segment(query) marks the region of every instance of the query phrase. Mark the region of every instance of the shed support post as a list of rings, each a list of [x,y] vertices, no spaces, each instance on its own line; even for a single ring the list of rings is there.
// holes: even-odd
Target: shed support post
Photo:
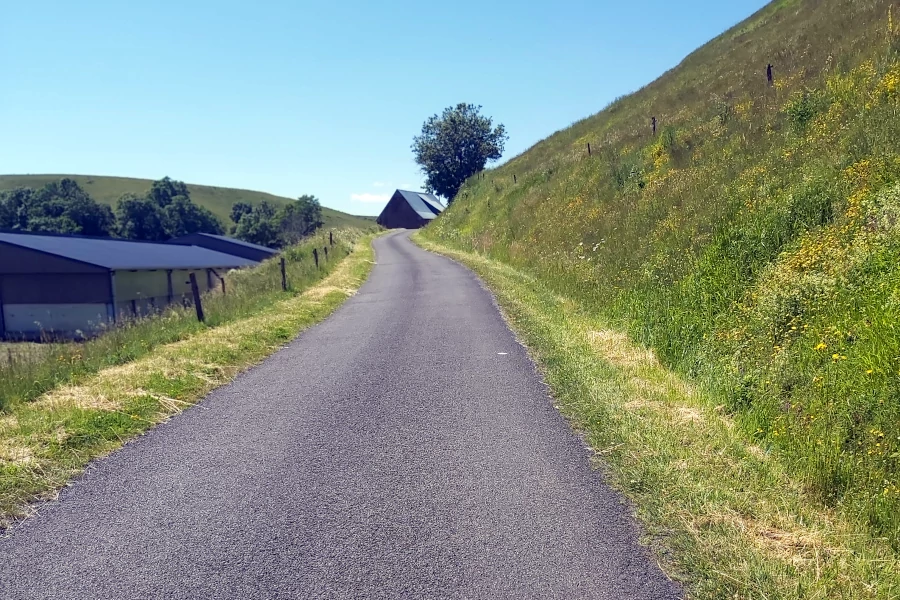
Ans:
[[[113,323],[118,323],[118,315],[116,293],[115,275],[115,271],[110,271],[110,292],[112,303],[112,319]]]
[[[171,304],[174,300],[174,290],[172,278],[172,270],[167,270],[167,286],[168,304]]]
[[[3,340],[7,339],[6,324],[5,325],[4,308],[2,290],[3,284],[3,280],[4,279],[0,278],[0,340]]]
[[[200,323],[205,322],[205,317],[202,306],[201,294],[198,287],[195,273],[191,272],[190,275],[190,284],[194,301],[194,305],[196,310],[197,318]]]

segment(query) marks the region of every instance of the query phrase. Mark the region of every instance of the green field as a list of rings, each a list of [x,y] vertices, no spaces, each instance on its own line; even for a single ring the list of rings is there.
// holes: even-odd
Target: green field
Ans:
[[[508,265],[544,286],[572,313],[602,324],[601,347],[622,335],[695,388],[706,409],[729,420],[746,445],[779,467],[801,494],[801,502],[850,526],[848,535],[892,545],[894,566],[900,551],[900,138],[900,7],[886,0],[778,0],[690,55],[675,69],[599,113],[558,132],[503,165],[467,182],[450,208],[424,231],[425,238]],[[661,465],[650,457],[654,479],[626,479],[623,485],[645,510],[653,495],[681,497],[690,528],[763,527],[765,502],[779,504],[777,488],[703,520],[696,511],[726,491],[710,476],[710,487],[693,491],[677,490],[679,461]],[[823,551],[821,545],[796,542],[817,549],[809,560],[801,556],[796,567],[833,580],[817,597],[892,597],[872,575],[841,564],[842,553],[853,554],[848,542]],[[602,377],[579,389],[571,373],[561,376],[561,389],[581,414],[605,411]],[[562,349],[548,352],[548,371],[583,369],[594,359]],[[813,597],[762,581],[773,573],[751,571],[762,589],[781,591],[739,597]],[[603,438],[604,447],[628,447],[627,432],[609,425]],[[841,586],[841,576],[869,581],[871,594]],[[660,428],[645,431],[649,448],[671,433]],[[631,389],[633,407],[644,407],[646,392]],[[608,427],[603,420],[586,424],[590,430]],[[766,65],[773,64],[773,83],[766,78]],[[651,117],[658,118],[658,132],[651,131]],[[638,458],[637,471],[650,468]]]
[[[0,175],[0,191],[21,187],[40,188],[50,182],[65,178],[73,179],[98,202],[114,206],[118,198],[124,193],[145,194],[150,188],[153,181],[145,179],[82,175]],[[226,226],[231,223],[230,216],[231,207],[238,202],[245,202],[255,205],[265,200],[279,206],[286,204],[294,199],[277,196],[263,192],[192,184],[188,184],[192,200],[196,203],[210,210],[219,217]],[[366,228],[374,225],[374,217],[360,217],[323,207],[324,228],[334,228],[353,227]]]

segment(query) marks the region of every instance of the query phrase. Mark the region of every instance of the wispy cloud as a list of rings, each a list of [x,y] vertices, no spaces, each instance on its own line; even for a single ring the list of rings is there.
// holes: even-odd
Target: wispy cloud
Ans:
[[[392,195],[388,194],[367,193],[355,193],[351,194],[351,199],[355,201],[367,203],[386,203]]]
[[[384,182],[380,181],[375,181],[377,182],[373,182],[372,186],[376,188],[380,188],[385,187],[388,185]]]
[[[408,190],[412,188],[413,188],[413,184],[409,183],[404,183],[399,186],[403,189]]]

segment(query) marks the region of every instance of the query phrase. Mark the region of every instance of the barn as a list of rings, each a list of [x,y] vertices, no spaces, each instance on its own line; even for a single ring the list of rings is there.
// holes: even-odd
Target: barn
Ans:
[[[168,243],[189,246],[197,246],[259,262],[277,255],[278,251],[267,247],[228,237],[203,233],[195,233],[170,240]]]
[[[401,190],[397,189],[377,219],[377,223],[383,227],[390,229],[397,228],[405,228],[410,229],[422,227],[427,224],[444,210],[444,206],[437,197],[431,194]]]
[[[190,297],[189,275],[194,272],[202,292],[217,285],[220,274],[229,269],[253,266],[256,261],[199,247],[112,239],[0,231],[0,339],[39,339],[45,336],[72,338],[87,336],[106,325],[136,316],[149,314],[171,303]]]

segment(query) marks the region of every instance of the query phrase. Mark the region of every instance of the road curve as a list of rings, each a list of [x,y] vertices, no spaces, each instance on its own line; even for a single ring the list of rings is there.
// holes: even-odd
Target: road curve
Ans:
[[[95,464],[34,517],[14,526],[0,542],[0,599],[86,598],[101,599],[152,598],[279,599],[296,598],[538,598],[669,599],[682,595],[637,542],[639,531],[619,497],[590,466],[583,444],[553,407],[529,357],[510,332],[478,279],[464,267],[414,246],[403,231],[376,240],[377,265],[359,293],[332,316],[259,365],[186,412]]]

